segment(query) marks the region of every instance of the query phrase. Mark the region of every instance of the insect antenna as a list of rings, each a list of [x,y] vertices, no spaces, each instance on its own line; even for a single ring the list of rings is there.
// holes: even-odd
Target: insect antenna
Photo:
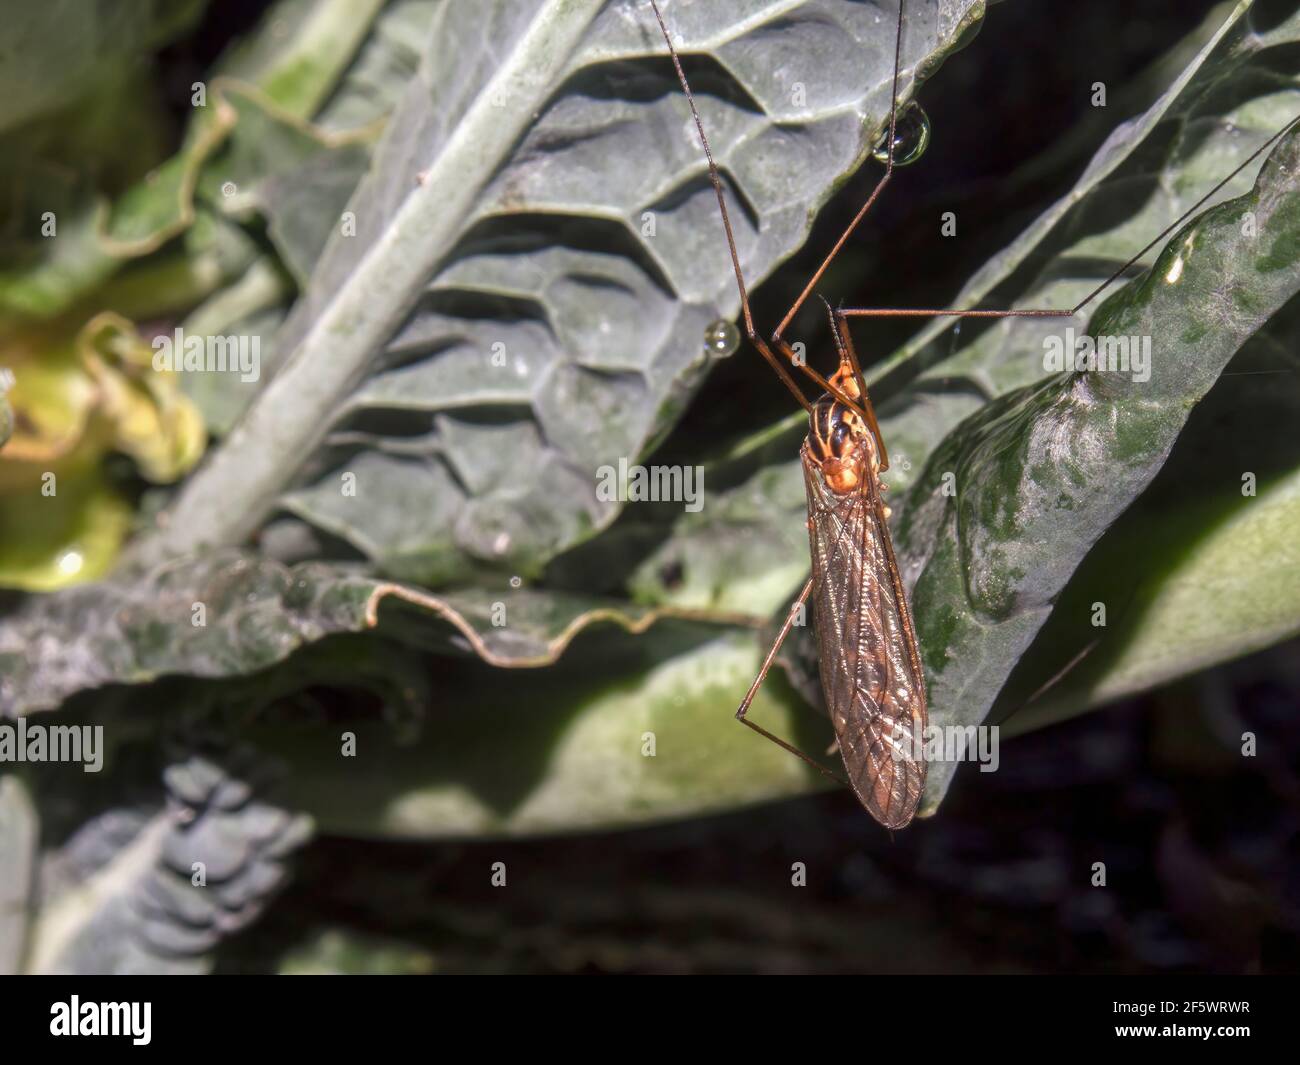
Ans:
[[[1154,247],[1172,233],[1246,168],[1300,122],[1300,115],[1297,115],[1226,176],[1109,277],[1075,306],[1070,313],[1075,314],[1125,273]]]
[[[1300,123],[1299,114],[1274,134],[1133,256],[1073,307],[1069,309],[1026,309],[840,308],[835,311],[837,318],[874,317],[952,317],[959,318],[1058,317],[1073,317],[1137,263],[1152,249],[1174,232],[1238,175]]]

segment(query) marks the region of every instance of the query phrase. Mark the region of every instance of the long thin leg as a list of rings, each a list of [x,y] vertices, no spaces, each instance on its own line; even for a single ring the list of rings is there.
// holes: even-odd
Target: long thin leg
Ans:
[[[847,322],[848,317],[878,317],[901,316],[910,317],[937,316],[999,318],[1014,317],[1073,317],[1074,311],[1031,309],[994,311],[990,310],[915,310],[838,308],[832,312],[832,330],[838,351],[848,356],[858,383],[860,394],[860,409],[874,434],[880,457],[880,472],[889,470],[888,453],[878,425]]]
[[[781,321],[772,337],[772,344],[783,347],[782,337],[786,328],[812,293],[815,287],[876,201],[893,174],[897,115],[897,94],[901,63],[901,48],[904,0],[900,0],[892,84],[886,170],[866,201],[848,225]],[[987,317],[1017,316],[1050,317],[1068,317],[1074,312],[1049,309],[1010,311],[904,311],[891,309],[880,311],[858,310],[843,312],[847,316],[921,316],[950,314],[956,316]],[[856,404],[848,404],[867,417],[874,427],[874,414],[869,415]],[[855,368],[865,401],[865,385],[859,368]],[[844,397],[836,390],[829,390],[844,402]]]
[[[843,390],[816,371],[797,360],[793,351],[783,339],[777,342],[778,348],[794,365],[798,365],[823,391],[832,394],[841,402],[865,417],[867,416],[859,402],[851,397]]]
[[[729,252],[739,292],[746,335],[772,367],[803,408],[810,411],[812,405],[778,358],[758,334],[754,326],[748,295],[720,177],[696,103],[676,50],[656,0],[651,0],[651,6],[659,25],[680,83],[686,96],[706,158],[710,178],[720,209]],[[778,337],[773,341],[794,365],[822,389],[831,393],[842,402],[855,409],[856,405],[852,399],[803,362],[794,359],[788,346],[780,342]],[[895,117],[891,108],[891,159]],[[900,36],[901,32],[901,11],[900,7]]]
[[[736,712],[736,717],[740,722],[790,753],[795,755],[837,783],[848,786],[847,781],[799,749],[748,719],[747,714],[752,702],[769,671],[780,648],[788,635],[798,611],[805,603],[813,588],[814,580],[810,578],[795,602],[763,663],[757,676]]]
[[[838,317],[956,317],[967,318],[1044,317],[1071,317],[1075,315],[1121,277],[1148,252],[1180,227],[1225,186],[1300,123],[1299,114],[1270,138],[1126,262],[1071,309],[1022,309],[1016,310],[885,308],[845,308],[835,311]]]
[[[785,330],[841,250],[844,245],[874,204],[893,174],[897,115],[897,96],[901,59],[901,43],[903,27],[904,0],[899,0],[899,14],[895,46],[894,66],[890,100],[889,129],[887,140],[887,158],[884,173],[862,207],[851,221],[781,321],[772,337],[773,342],[778,344]]]
[[[981,318],[1031,317],[1072,317],[1078,310],[1046,309],[1021,309],[999,310],[971,309],[866,308],[838,308],[835,313],[841,317],[964,317]]]
[[[1264,143],[1244,161],[1187,210],[1178,219],[1165,229],[1072,309],[1071,313],[1076,313],[1119,278],[1149,251],[1179,227],[1234,178],[1300,122],[1299,114]]]
[[[747,336],[767,361],[803,408],[808,411],[812,406],[786,369],[758,335],[754,327],[746,286],[740,264],[733,231],[719,175],[694,97],[656,0],[651,0],[651,6],[659,25],[679,80],[685,94],[705,153],[710,177],[720,209],[726,238],[740,297],[744,325]]]
[[[859,360],[844,318],[854,316],[911,316],[946,315],[961,317],[1071,317],[1073,312],[1044,309],[1001,311],[946,311],[849,309],[835,312],[832,316],[832,334],[841,357],[849,357],[859,391],[859,401],[848,405],[863,415],[874,434],[881,458],[881,471],[889,468],[887,453],[869,397]],[[899,0],[899,15],[896,38],[885,171],[864,204],[850,222],[779,324],[772,338],[773,344],[786,348],[781,336],[873,205],[893,175],[896,132],[898,83],[901,66],[901,47],[905,0]],[[842,401],[846,398],[836,389],[829,389]]]
[[[1269,139],[1166,228],[1070,310],[1034,309],[933,309],[911,308],[838,308],[833,313],[833,323],[837,346],[841,352],[847,351],[850,355],[861,393],[862,406],[868,411],[866,417],[875,434],[882,456],[881,470],[888,469],[888,461],[881,438],[846,322],[847,318],[918,317],[1000,318],[1018,317],[1059,318],[1072,317],[1123,275],[1149,251],[1173,232],[1241,172],[1300,122],[1298,115]]]

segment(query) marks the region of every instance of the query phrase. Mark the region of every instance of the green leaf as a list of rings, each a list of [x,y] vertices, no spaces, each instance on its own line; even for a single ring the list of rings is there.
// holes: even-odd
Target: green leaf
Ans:
[[[633,642],[601,643],[602,654],[534,674],[479,669],[455,676],[455,698],[440,701],[417,744],[401,745],[378,723],[356,722],[359,759],[340,758],[337,736],[291,724],[257,727],[252,735],[259,748],[292,756],[297,770],[285,783],[287,800],[311,813],[323,831],[344,835],[425,838],[529,834],[627,826],[797,794],[817,785],[812,769],[740,726],[727,711],[757,672],[760,652],[751,637],[733,632],[712,636],[664,625]],[[805,713],[798,697],[778,678],[755,699],[754,713],[768,726],[817,750],[833,739],[828,723]]]
[[[1300,372],[1300,355],[1293,344],[1300,328],[1300,299],[1294,299],[1234,359],[1212,391],[1194,411],[1168,462],[1150,488],[1105,534],[1067,585],[1052,615],[1001,694],[992,716],[1003,718],[1006,732],[1021,732],[1266,647],[1300,633],[1300,561],[1293,532],[1300,517],[1300,446],[1294,432],[1300,408],[1296,390],[1278,385]],[[1086,656],[1026,707],[1025,700],[1059,674],[1082,650]],[[1097,625],[1097,603],[1105,607],[1104,625]]]
[[[229,554],[126,571],[116,582],[26,601],[0,626],[0,713],[54,708],[85,688],[125,684],[74,703],[265,707],[313,683],[372,686],[385,665],[429,717],[414,748],[375,718],[361,745],[385,772],[357,772],[315,721],[258,717],[255,741],[294,759],[291,807],[310,810],[328,830],[421,836],[538,832],[635,823],[809,790],[816,780],[806,766],[735,725],[730,712],[756,672],[760,648],[747,628],[798,585],[806,536],[795,454],[799,417],[750,438],[707,465],[710,506],[700,515],[640,505],[611,526],[613,510],[575,511],[564,485],[593,483],[572,455],[636,458],[660,442],[704,367],[667,359],[686,312],[706,318],[733,305],[726,262],[703,232],[716,221],[671,76],[649,27],[610,18],[540,59],[541,85],[522,79],[528,33],[562,32],[578,7],[538,3],[486,38],[504,51],[431,52],[357,196],[358,237],[332,236],[309,291],[278,338],[282,370],[232,437],[222,473],[203,477],[139,556],[153,560],[260,528],[262,549],[287,558],[327,552],[331,535],[393,570],[426,579],[474,580],[471,564],[551,577],[574,592],[487,587],[434,596],[321,562],[296,566]],[[1151,381],[1050,373],[1043,365],[1043,331],[966,330],[946,367],[917,354],[903,364],[921,376],[880,409],[897,466],[891,474],[901,562],[917,583],[915,605],[939,723],[978,722],[1089,550],[1160,469],[1188,414],[1231,356],[1296,289],[1295,136],[1276,149],[1255,193],[1200,217],[1176,237],[1157,264],[1094,316],[1093,331],[1150,332],[1158,352]],[[1250,37],[1237,14],[1184,81],[1188,121],[1141,123],[1120,162],[1004,260],[992,300],[1042,297],[1036,285],[1104,277],[1192,198],[1180,174],[1253,151],[1265,133],[1240,115],[1270,99],[1293,20]],[[563,404],[482,389],[484,341],[501,328],[591,326],[581,301],[557,304],[543,283],[585,264],[620,283],[652,272],[638,244],[658,255],[655,294],[678,318],[640,312],[612,332],[661,345],[645,377],[656,398],[631,404],[593,380],[594,426]],[[770,47],[807,59],[809,24],[756,17],[739,39],[692,29],[727,72],[690,60],[719,151],[747,197],[754,277],[793,248],[834,179],[805,169],[788,180],[828,184],[779,202],[776,171],[758,160],[787,127],[754,117],[754,101],[777,114]],[[622,193],[695,167],[657,218],[698,219],[699,244],[628,237],[622,253],[541,211],[572,206],[544,181],[548,155],[592,160],[591,187]],[[280,252],[301,269],[315,254],[310,226],[296,228],[294,210],[337,212],[338,189],[290,188],[312,168],[310,151],[233,212],[266,211]],[[464,159],[448,132],[467,113],[470,135],[498,137],[504,146],[461,216],[429,190],[430,180]],[[755,705],[755,718],[809,751],[824,750],[829,730],[774,676]],[[651,135],[657,122],[681,136],[630,176],[596,150],[606,137]],[[284,294],[266,270],[206,309],[212,321],[274,311]],[[474,101],[495,71],[516,129],[487,129]],[[876,60],[859,80],[854,152],[871,143]],[[448,91],[461,62],[475,91],[434,118],[415,92]],[[585,106],[606,121],[588,138],[541,138]],[[1258,519],[1290,497],[1279,475],[1261,482]],[[1248,133],[1212,146],[1223,114]],[[480,372],[440,376],[457,350]],[[1288,590],[1279,584],[1273,631],[1283,631]],[[629,587],[642,606],[590,594]],[[438,31],[457,25],[455,5],[440,5]],[[935,767],[930,810],[947,784],[944,767]],[[342,494],[340,473],[356,473],[357,495]],[[957,497],[941,494],[947,471],[957,472]],[[619,216],[639,234],[639,214],[624,205]],[[207,626],[194,625],[195,603],[207,604]],[[262,524],[274,504],[294,516]],[[843,133],[810,122],[811,138]],[[522,116],[531,92],[542,117]],[[619,92],[592,94],[613,75]],[[544,308],[531,321],[516,300]],[[1244,239],[1247,208],[1259,235]]]
[[[807,499],[801,471],[790,463],[808,426],[801,411],[795,418],[740,442],[728,453],[704,464],[701,477],[709,504],[695,513],[683,512],[681,504],[638,507],[615,527],[611,551],[618,552],[624,539],[638,535],[656,546],[635,554],[640,560],[627,581],[636,601],[704,609],[741,611],[764,617],[773,614],[808,577]],[[593,565],[579,552],[577,567]],[[606,537],[594,545],[602,550]],[[565,569],[575,564],[563,559]]]
[[[245,748],[225,749],[196,741],[173,754],[148,800],[135,793],[120,806],[104,808],[65,835],[53,834],[44,858],[40,897],[36,898],[24,971],[45,974],[199,973],[209,971],[212,950],[220,940],[254,922],[286,878],[288,858],[311,834],[311,820],[268,799],[269,762]],[[96,797],[119,790],[120,781],[95,781]],[[50,778],[67,767],[48,767]]]
[[[1085,554],[1161,469],[1189,413],[1237,350],[1300,289],[1300,186],[1293,177],[1300,164],[1300,132],[1292,131],[1273,149],[1252,193],[1209,210],[1179,232],[1146,276],[1106,302],[1090,322],[1089,335],[1153,338],[1149,381],[1113,372],[1070,373],[1006,394],[967,419],[935,452],[905,501],[899,532],[900,564],[913,587],[912,597],[930,691],[932,723],[942,726],[979,724]],[[931,767],[923,810],[934,812],[956,766],[940,762]],[[944,491],[947,477],[955,477],[956,495]],[[1258,235],[1248,235],[1247,216],[1253,217]]]
[[[148,743],[157,726],[141,708],[239,708],[242,736],[262,752],[285,755],[296,769],[279,794],[287,808],[307,811],[325,831],[381,835],[456,836],[480,831],[530,833],[583,825],[614,827],[792,794],[810,786],[810,769],[740,727],[718,707],[731,701],[758,669],[758,650],[745,617],[638,609],[593,599],[516,589],[439,596],[332,571],[319,563],[292,568],[238,557],[219,557],[134,576],[126,586],[88,585],[33,599],[0,630],[0,716],[9,717],[60,707],[108,725],[119,747],[137,734]],[[338,733],[300,715],[267,712],[292,695],[318,685],[377,690],[402,717],[399,724],[367,714],[345,725],[358,736],[360,760],[341,757]],[[828,725],[801,712],[798,697],[777,677],[754,704],[766,722],[816,749],[829,743]],[[340,633],[372,631],[409,650],[381,655],[384,644],[340,644]],[[431,650],[443,656],[432,693],[410,648]],[[68,704],[76,692],[109,685],[102,693]],[[519,717],[519,693],[526,693],[527,715]]]
[[[177,37],[197,20],[204,7],[204,0],[145,0],[130,4],[56,0],[48,3],[15,5],[5,12],[3,61],[0,65],[0,132],[9,130],[67,105],[113,74],[125,64]]]
[[[1008,722],[1008,733],[1017,733],[1060,720],[1085,709],[1164,684],[1181,676],[1260,650],[1300,633],[1300,555],[1296,550],[1294,531],[1300,521],[1300,472],[1285,479],[1260,485],[1258,498],[1227,509],[1219,499],[1146,528],[1147,534],[1178,555],[1178,564],[1169,571],[1136,570],[1132,558],[1110,550],[1100,558],[1125,566],[1121,571],[1133,581],[1129,588],[1109,600],[1125,610],[1103,643],[1056,689]],[[1193,537],[1181,522],[1195,522]]]
[[[260,87],[283,113],[303,119],[316,115],[353,75],[354,63],[370,66],[366,56],[375,49],[373,34],[389,16],[383,12],[386,0],[281,0],[268,11],[257,31],[223,57],[216,70],[224,77]],[[418,30],[427,24],[429,2],[392,6],[404,8],[409,28]],[[426,21],[410,23],[410,16]],[[383,117],[382,109],[370,119]]]
[[[238,429],[182,492],[170,520],[224,546],[239,543],[279,508],[366,555],[396,577],[430,583],[465,580],[468,567],[535,575],[551,556],[605,528],[619,510],[594,498],[597,468],[645,452],[671,426],[708,365],[702,342],[708,322],[737,308],[734,281],[718,237],[717,212],[681,96],[649,11],[587,1],[533,0],[439,7],[427,49],[366,179],[350,202],[358,232],[334,232],[305,295],[274,344],[283,362]],[[892,67],[892,42],[872,10],[768,3],[751,5],[743,22],[729,5],[680,6],[682,49],[710,55],[727,73],[701,79],[701,105],[719,156],[745,200],[734,204],[741,254],[752,279],[761,278],[804,240],[817,207],[866,156],[882,124]],[[933,0],[910,7],[904,62],[932,70],[983,11],[973,0]],[[346,473],[356,474],[358,495],[338,491]],[[796,150],[804,164],[774,166]],[[167,551],[161,535],[140,550]]]
[[[538,667],[556,662],[576,635],[592,625],[610,624],[641,633],[663,617],[694,618],[728,624],[747,624],[749,618],[675,610],[649,610],[587,596],[540,593],[527,589],[486,589],[435,596],[319,562],[287,567],[274,561],[229,553],[174,562],[26,600],[0,625],[0,718],[56,708],[77,692],[110,684],[143,684],[168,674],[222,679],[252,674],[284,661],[293,651],[330,635],[376,628],[412,646],[467,649],[495,667]]]
[[[281,0],[250,38],[224,55],[206,80],[180,152],[115,203],[105,225],[104,240],[109,251],[126,257],[152,251],[194,223],[197,198],[207,197],[218,209],[236,215],[256,205],[256,186],[279,172],[291,170],[309,155],[346,142],[363,141],[373,136],[373,128],[327,130],[312,125],[313,114],[341,87],[381,5],[372,0],[359,4],[336,0]],[[377,119],[384,117],[383,102],[379,103]]]
[[[140,104],[152,87],[110,70],[88,105],[81,103],[52,127],[60,141],[68,141],[67,126],[104,138],[104,151],[127,155],[135,164],[126,183],[95,181],[85,150],[46,159],[44,127],[20,130],[22,145],[8,145],[3,157],[15,159],[13,175],[0,175],[19,190],[13,195],[31,244],[24,259],[0,274],[0,308],[21,316],[47,318],[64,311],[126,265],[154,253],[180,234],[213,237],[213,226],[202,224],[205,210],[215,208],[239,219],[264,206],[258,191],[278,173],[292,171],[313,154],[317,171],[327,166],[359,175],[354,153],[375,137],[410,71],[406,48],[394,35],[426,26],[432,13],[430,1],[383,5],[381,0],[281,0],[247,40],[224,56],[195,90],[195,112],[180,151],[163,162],[148,153],[158,139],[135,130],[157,109]],[[187,308],[229,278],[239,278],[250,259],[232,262],[198,247],[187,262],[170,264],[179,276],[164,287],[136,286],[131,303],[105,303],[125,314],[156,316]],[[41,227],[48,211],[58,219],[58,240],[49,240]],[[322,125],[310,121],[319,111]]]
[[[0,325],[8,325],[10,319],[49,318],[110,275],[119,261],[101,245],[107,197],[141,180],[165,155],[167,118],[153,96],[151,80],[134,64],[106,73],[89,96],[59,112],[0,134],[0,190],[7,208],[6,239],[0,251]]]
[[[1300,14],[1293,14],[1262,33],[1253,31],[1250,1],[1239,3],[1193,55],[1190,63],[1144,114],[1120,126],[1099,150],[1071,190],[1041,214],[1016,240],[974,275],[951,304],[955,307],[1068,308],[1085,297],[1300,112],[1300,91],[1276,76],[1300,37]],[[1053,319],[1015,318],[984,327],[968,322],[954,339],[952,319],[938,319],[883,362],[866,370],[869,385],[880,383],[875,405],[892,464],[884,478],[895,493],[913,484],[933,450],[961,421],[997,397],[1051,376],[1043,358],[1045,338],[1063,335],[1065,326]],[[777,502],[766,517],[751,514],[737,531],[729,502],[715,517],[712,505],[702,517],[681,517],[671,539],[635,578],[639,597],[650,602],[707,604],[691,589],[713,588],[713,600],[750,610],[776,607],[769,595],[747,600],[754,586],[766,587],[768,569],[788,570],[783,544],[799,542],[805,514],[792,501],[804,495],[797,445],[807,420],[798,412],[759,436],[773,440],[759,489]],[[773,546],[762,568],[719,565],[711,546],[738,536]],[[1248,191],[1255,173],[1250,167],[1208,202],[1212,204]],[[670,560],[685,568],[682,582],[669,589],[656,579],[655,570]],[[1129,277],[1150,267],[1164,243],[1140,258]],[[708,469],[705,481],[712,485],[727,474]],[[787,462],[778,461],[778,446],[787,446]],[[1066,323],[1083,334],[1082,320]],[[1191,37],[1199,43],[1206,33],[1199,29]],[[785,590],[798,588],[797,574]]]
[[[1255,30],[1252,0],[1241,0],[1177,78],[1144,113],[1118,126],[1090,161],[1070,192],[1041,214],[1014,242],[974,274],[951,303],[956,308],[1072,308],[1145,247],[1126,277],[1132,278],[1149,268],[1165,244],[1147,247],[1154,237],[1177,220],[1300,112],[1300,90],[1277,76],[1300,38],[1300,13],[1295,13],[1263,32]],[[964,418],[991,399],[1049,376],[1042,357],[1046,338],[1063,335],[1066,327],[1083,332],[1078,317],[1067,322],[1041,318],[1008,318],[982,329],[967,322],[964,337],[954,346],[952,319],[934,321],[869,374],[869,380],[887,381],[896,373],[911,374],[904,397],[885,403],[880,425],[898,466],[890,480],[899,489],[910,484],[936,445]],[[1256,171],[1249,167],[1211,197],[1206,207],[1248,192]]]
[[[436,0],[403,0],[383,5],[354,53],[346,46],[366,20],[345,27],[334,24],[366,13],[350,4],[315,4],[284,16],[307,19],[313,27],[307,38],[330,45],[319,55],[302,54],[300,36],[275,30],[286,23],[273,10],[264,29],[232,57],[226,70],[228,78],[264,87],[265,94],[238,96],[253,120],[235,125],[228,148],[207,165],[214,177],[207,190],[213,207],[245,220],[252,211],[264,217],[275,256],[265,255],[215,294],[182,323],[187,334],[259,337],[263,382],[280,362],[275,337],[286,316],[296,283],[302,290],[331,233],[340,228],[343,210],[369,164],[373,136],[380,130],[418,67],[419,45],[428,35]],[[262,386],[233,375],[189,375],[186,388],[203,411],[209,427],[218,437],[227,434]],[[219,190],[229,180],[239,192],[228,199]],[[270,143],[288,140],[293,150],[286,154]],[[287,91],[298,77],[306,88]]]
[[[1152,384],[1109,395],[1109,373],[1086,385],[1092,417],[1111,418],[1124,437],[1103,450],[1105,426],[1070,425],[1086,406],[1045,363],[1045,339],[1064,330],[1050,319],[1013,319],[982,330],[968,328],[957,345],[940,324],[922,332],[868,379],[888,379],[901,368],[915,377],[877,409],[893,465],[887,477],[894,491],[914,489],[893,505],[899,554],[909,583],[922,577],[913,599],[937,724],[978,724],[1085,550],[1159,469],[1185,415],[1244,340],[1291,292],[1296,255],[1287,204],[1289,147],[1274,150],[1263,207],[1277,214],[1253,242],[1242,235],[1251,201],[1238,199],[1210,237],[1194,226],[1175,236],[1150,276],[1075,330],[1095,334],[1116,333],[1119,307],[1129,308],[1123,331],[1153,335],[1157,365]],[[1300,34],[1300,15],[1256,32],[1243,3],[1197,53],[1189,68],[1146,114],[1120,128],[1105,144],[1072,191],[972,280],[956,305],[1067,307],[1084,296],[1300,112],[1300,92],[1273,76]],[[633,577],[641,601],[772,611],[798,588],[807,568],[792,569],[790,550],[803,541],[802,474],[795,452],[805,419],[797,414],[756,438],[769,456],[786,447],[787,461],[763,464],[720,494],[703,515],[683,515]],[[1054,433],[1070,454],[1082,447],[1113,470],[1039,466],[1021,473],[1013,467],[1039,455]],[[1189,269],[1199,255],[1208,272],[1159,291],[1174,263]],[[794,663],[809,661],[809,632],[796,632],[787,656]],[[926,809],[934,810],[953,768],[934,772]],[[957,476],[958,501],[935,495],[949,471]],[[1210,202],[1241,192],[1254,173],[1249,168]],[[971,451],[983,447],[1005,455],[1006,469]],[[706,470],[706,483],[726,478],[726,461]],[[1156,390],[1173,372],[1179,387],[1170,395]],[[1263,623],[1260,630],[1284,634],[1286,626]],[[1149,269],[1159,247],[1139,261]],[[770,506],[743,505],[762,496]],[[1083,503],[1099,509],[1083,518]],[[749,565],[729,565],[739,554]]]

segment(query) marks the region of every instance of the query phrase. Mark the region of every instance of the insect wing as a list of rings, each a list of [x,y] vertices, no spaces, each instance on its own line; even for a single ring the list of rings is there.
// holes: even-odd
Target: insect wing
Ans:
[[[814,585],[812,594],[822,685],[849,781],[863,806],[882,824],[892,829],[907,826],[915,813],[924,784],[925,762],[916,755],[926,722],[925,690],[908,607],[898,573],[874,475],[867,476],[858,490],[842,495],[831,491],[805,445],[801,454],[808,497],[810,541]]]

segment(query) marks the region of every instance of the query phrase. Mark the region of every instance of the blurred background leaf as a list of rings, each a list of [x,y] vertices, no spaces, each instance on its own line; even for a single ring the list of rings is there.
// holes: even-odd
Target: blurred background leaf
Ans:
[[[311,835],[310,819],[267,802],[266,794],[276,768],[247,747],[231,749],[196,740],[186,749],[173,742],[170,757],[148,793],[141,787],[144,765],[135,764],[126,781],[97,778],[88,803],[97,813],[71,828],[54,803],[44,803],[50,815],[41,827],[46,850],[29,913],[31,922],[22,970],[37,973],[200,973],[210,969],[212,951],[223,938],[251,924],[287,877],[287,858]]]

